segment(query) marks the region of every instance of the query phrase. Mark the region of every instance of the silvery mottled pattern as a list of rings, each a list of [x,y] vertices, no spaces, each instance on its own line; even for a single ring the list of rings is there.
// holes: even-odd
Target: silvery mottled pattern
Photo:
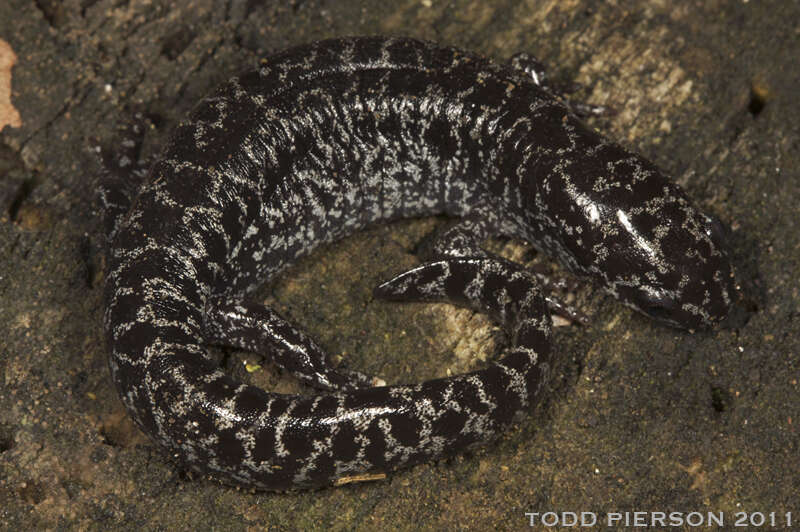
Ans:
[[[551,318],[532,278],[517,265],[491,257],[480,249],[481,239],[498,233],[526,239],[633,307],[667,323],[686,328],[708,326],[728,314],[733,274],[715,226],[653,164],[592,132],[520,68],[496,64],[470,53],[414,40],[373,37],[323,41],[283,52],[265,60],[259,69],[231,80],[202,102],[172,136],[131,205],[124,189],[137,181],[136,140],[125,140],[106,177],[119,188],[103,188],[110,244],[105,316],[112,376],[131,416],[146,433],[189,467],[225,480],[264,489],[323,486],[360,473],[385,472],[483,442],[498,434],[517,413],[528,410],[546,379]],[[331,369],[321,348],[268,308],[243,301],[246,295],[299,256],[372,223],[434,213],[463,217],[465,222],[444,234],[434,247],[434,260],[375,289],[379,296],[404,300],[448,300],[491,313],[505,326],[511,343],[500,360],[482,371],[408,386],[370,387],[367,376]],[[265,392],[224,375],[205,351],[212,342],[263,352],[306,382],[326,391],[314,396],[289,396]]]

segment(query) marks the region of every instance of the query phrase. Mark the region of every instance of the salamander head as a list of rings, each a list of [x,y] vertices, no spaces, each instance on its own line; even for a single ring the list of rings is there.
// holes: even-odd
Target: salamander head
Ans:
[[[652,163],[615,145],[607,145],[593,154],[601,160],[577,162],[559,176],[562,181],[562,204],[570,205],[569,213],[562,207],[554,217],[564,226],[571,226],[575,238],[562,238],[562,246],[574,260],[570,266],[579,273],[588,274],[625,304],[657,320],[679,328],[698,329],[710,327],[728,316],[736,292],[733,268],[728,256],[721,224],[694,207],[680,188],[664,176]]]
[[[680,328],[693,329],[707,328],[725,319],[728,315],[736,292],[733,268],[726,252],[722,227],[718,222],[696,210],[685,198],[676,199],[673,195],[673,202],[664,204],[656,214],[646,212],[635,214],[619,209],[615,212],[620,232],[615,243],[616,251],[634,274],[624,274],[608,279],[610,290],[629,306],[657,320]],[[668,211],[668,216],[660,216]]]

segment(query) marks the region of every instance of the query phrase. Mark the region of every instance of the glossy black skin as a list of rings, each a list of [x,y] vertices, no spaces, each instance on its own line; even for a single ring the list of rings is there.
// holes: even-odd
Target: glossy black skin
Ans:
[[[518,265],[487,255],[480,243],[489,236],[503,234],[528,240],[636,309],[672,325],[692,329],[711,325],[727,315],[733,290],[732,268],[712,223],[653,164],[592,132],[521,69],[500,65],[470,53],[416,40],[373,37],[324,40],[268,57],[260,69],[233,79],[202,102],[175,132],[132,202],[127,192],[143,172],[135,162],[137,140],[122,143],[120,157],[109,161],[103,192],[110,246],[105,322],[111,353],[110,368],[121,397],[136,423],[174,457],[193,470],[255,488],[277,490],[338,484],[363,473],[379,473],[428,460],[495,438],[517,414],[530,410],[547,378],[551,318],[534,280]],[[433,260],[377,288],[376,295],[397,300],[447,300],[490,313],[506,328],[511,342],[501,360],[478,372],[406,386],[373,386],[375,379],[332,368],[322,348],[267,307],[244,301],[248,293],[318,245],[382,221],[435,213],[462,217],[462,222],[437,240]],[[324,392],[313,396],[285,396],[244,385],[221,373],[205,347],[210,344],[228,345],[265,354],[281,367]]]

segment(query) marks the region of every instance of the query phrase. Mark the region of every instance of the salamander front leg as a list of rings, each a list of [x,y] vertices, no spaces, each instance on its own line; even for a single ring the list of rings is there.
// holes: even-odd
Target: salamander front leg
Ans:
[[[616,114],[615,110],[611,107],[580,102],[573,100],[567,96],[580,88],[579,84],[575,83],[568,85],[556,85],[552,83],[546,71],[544,64],[535,57],[525,52],[520,52],[511,57],[510,62],[511,66],[526,73],[540,87],[561,100],[576,115],[582,118],[593,116],[610,116]]]
[[[549,352],[550,317],[534,276],[518,265],[503,259],[487,258],[452,258],[423,264],[375,287],[374,296],[388,300],[429,302],[444,301],[467,307],[487,314],[502,324],[510,334],[512,348],[533,350],[543,354]]]
[[[459,220],[458,223],[436,234],[430,239],[421,245],[418,253],[422,259],[435,262],[443,259],[458,258],[476,258],[500,260],[508,264],[512,264],[484,249],[481,244],[489,238],[497,235],[514,233],[512,229],[504,230],[497,214],[498,210],[487,206],[477,207],[474,212]],[[545,299],[551,312],[572,322],[587,323],[587,318],[580,311],[555,297],[547,289],[550,283],[547,278],[541,277],[539,281],[546,291]],[[388,283],[403,278],[403,273]],[[522,269],[522,265],[514,264],[517,268]]]
[[[287,371],[306,384],[319,389],[328,390],[345,390],[385,384],[382,380],[364,375],[360,372],[333,367],[326,353],[306,334],[296,328],[271,309],[263,305],[224,299],[212,301],[207,307],[205,333],[207,343],[239,348],[268,356],[277,366]]]
[[[108,242],[112,240],[121,222],[130,209],[132,203],[147,176],[151,160],[140,160],[140,151],[146,128],[146,118],[140,113],[136,113],[130,121],[120,125],[118,138],[114,146],[100,145],[94,138],[92,149],[98,157],[102,167],[98,187],[98,198],[103,214],[104,232]]]

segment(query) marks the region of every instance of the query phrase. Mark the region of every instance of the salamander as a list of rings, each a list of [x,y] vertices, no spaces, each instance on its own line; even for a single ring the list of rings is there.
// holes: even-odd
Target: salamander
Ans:
[[[184,467],[228,482],[265,490],[322,487],[377,476],[491,440],[539,400],[550,366],[550,311],[535,278],[520,265],[488,253],[481,245],[489,237],[503,235],[527,241],[633,308],[661,322],[688,330],[711,326],[727,317],[734,291],[733,270],[719,224],[703,212],[651,162],[588,128],[520,62],[501,64],[469,52],[408,38],[360,37],[320,41],[271,55],[255,70],[231,79],[202,101],[178,127],[152,165],[136,162],[140,140],[125,140],[108,160],[101,187],[109,246],[104,318],[111,374],[122,401],[136,424]],[[274,311],[247,296],[313,248],[379,222],[443,213],[459,220],[436,237],[425,262],[375,288],[375,296],[398,301],[448,301],[488,313],[506,329],[509,342],[497,359],[482,370],[416,384],[379,386],[374,378],[331,365],[323,348]],[[258,352],[318,391],[312,395],[273,394],[226,376],[207,350],[213,344]]]

